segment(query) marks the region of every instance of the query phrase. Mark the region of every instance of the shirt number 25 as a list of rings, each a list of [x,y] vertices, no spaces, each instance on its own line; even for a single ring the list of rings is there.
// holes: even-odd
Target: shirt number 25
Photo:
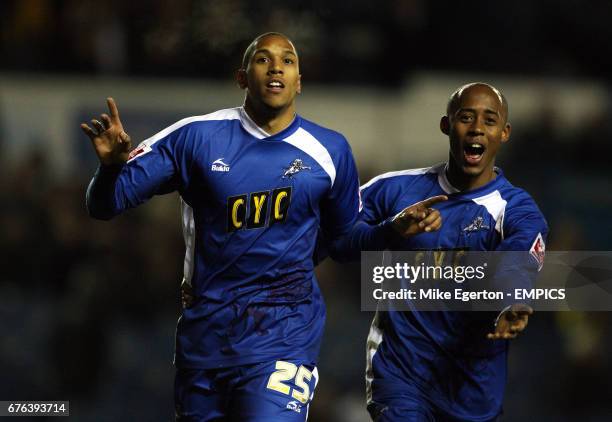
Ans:
[[[276,371],[272,373],[268,381],[267,388],[288,395],[304,404],[307,403],[310,397],[310,388],[308,383],[312,378],[312,372],[302,365],[298,368],[294,363],[283,361],[277,361],[275,367]],[[294,388],[284,383],[292,381],[293,379],[298,389]]]

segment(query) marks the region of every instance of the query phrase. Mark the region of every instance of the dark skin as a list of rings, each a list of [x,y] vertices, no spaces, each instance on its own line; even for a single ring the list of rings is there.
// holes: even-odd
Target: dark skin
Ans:
[[[296,49],[288,38],[281,35],[273,34],[258,39],[253,49],[246,68],[239,69],[236,75],[239,86],[246,91],[244,108],[256,124],[271,135],[284,130],[294,119],[296,113],[295,98],[301,91],[301,76],[299,70],[299,61]]]
[[[84,133],[89,137],[95,152],[101,164],[105,166],[123,164],[128,160],[128,156],[131,148],[131,140],[128,134],[124,130],[119,116],[119,112],[114,99],[109,97],[107,100],[110,116],[105,113],[101,114],[100,120],[94,119],[91,120],[93,128],[83,122],[80,126]]]
[[[501,145],[510,139],[511,127],[507,120],[507,108],[500,100],[496,92],[488,86],[483,84],[477,84],[464,89],[448,115],[442,117],[440,124],[441,131],[448,136],[450,141],[448,178],[452,185],[462,191],[472,190],[482,186],[495,179],[494,167],[496,155]],[[485,149],[479,159],[470,160],[466,153],[466,147],[474,143],[481,145]]]
[[[469,191],[485,185],[496,178],[494,168],[496,155],[500,147],[510,139],[511,127],[507,120],[508,116],[507,104],[499,92],[485,84],[474,84],[465,88],[451,101],[447,115],[442,117],[440,124],[441,131],[449,137],[450,147],[447,177],[452,185],[461,191]],[[515,304],[501,313],[496,322],[494,330],[486,335],[488,339],[513,339],[527,327],[529,315],[533,314],[533,309],[525,304]],[[481,154],[475,154],[467,147],[475,143],[482,146]]]

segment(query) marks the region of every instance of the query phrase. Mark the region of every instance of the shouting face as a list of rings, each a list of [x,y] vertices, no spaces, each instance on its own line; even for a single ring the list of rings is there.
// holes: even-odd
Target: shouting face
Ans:
[[[477,185],[482,185],[495,177],[493,171],[496,155],[501,144],[508,141],[510,134],[510,126],[507,122],[507,106],[503,97],[499,91],[489,85],[477,83],[468,85],[458,90],[451,99],[447,112],[441,121],[441,130],[450,137],[450,164],[453,169],[467,178],[478,180]]]

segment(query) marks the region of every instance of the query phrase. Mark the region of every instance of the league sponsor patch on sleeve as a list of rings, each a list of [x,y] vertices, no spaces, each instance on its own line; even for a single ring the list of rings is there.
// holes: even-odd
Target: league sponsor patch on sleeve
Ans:
[[[140,144],[134,149],[129,153],[127,162],[131,161],[137,157],[145,154],[151,151],[151,147],[145,142],[143,142]]]
[[[545,244],[541,233],[538,234],[531,247],[530,252],[531,256],[535,259],[538,264],[538,272],[542,269],[544,263],[545,251]]]

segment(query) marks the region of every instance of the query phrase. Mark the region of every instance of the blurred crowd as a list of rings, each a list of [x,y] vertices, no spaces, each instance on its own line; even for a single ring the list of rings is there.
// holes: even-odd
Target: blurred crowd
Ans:
[[[10,71],[52,72],[221,78],[227,79],[239,65],[242,52],[255,33],[272,30],[285,32],[293,38],[304,55],[302,66],[310,81],[322,83],[355,83],[377,85],[395,85],[416,68],[476,72],[494,72],[582,77],[586,76],[610,79],[612,64],[602,52],[608,51],[612,28],[609,24],[610,6],[607,0],[592,0],[586,8],[581,0],[541,0],[529,2],[505,2],[502,8],[494,2],[479,0],[470,2],[410,0],[332,2],[323,0],[289,0],[284,2],[237,0],[158,0],[131,2],[116,0],[106,1],[103,6],[92,0],[7,0],[0,2],[1,67]]]
[[[178,286],[182,269],[182,252],[177,203],[174,214],[161,211],[159,205],[130,212],[110,224],[89,219],[83,202],[87,179],[56,180],[48,169],[45,151],[32,151],[22,162],[2,164],[0,192],[0,251],[2,270],[0,284],[0,319],[2,323],[2,337],[0,341],[0,369],[3,381],[0,385],[1,399],[72,400],[77,403],[88,403],[95,398],[93,408],[103,407],[105,415],[117,415],[117,403],[134,403],[134,408],[140,408],[157,396],[171,406],[172,366],[172,333],[178,312]],[[95,415],[82,414],[80,420],[101,420]],[[152,409],[148,417],[154,417],[158,409]]]
[[[229,78],[240,62],[241,53],[254,34],[268,30],[284,31],[294,38],[303,54],[303,71],[313,82],[385,85],[399,84],[415,68],[427,69],[596,78],[608,81],[612,72],[606,53],[612,32],[609,1],[592,0],[586,8],[579,0],[508,2],[501,9],[490,2],[470,2],[413,0],[332,2],[320,0],[310,1],[187,0],[142,2],[74,0],[11,0],[0,2],[0,72],[175,77]],[[33,149],[16,161],[7,159],[0,111],[0,400],[71,400],[71,412],[77,421],[170,420],[172,413],[174,327],[180,312],[179,291],[184,255],[178,198],[172,193],[106,223],[87,217],[84,194],[94,166],[59,179],[49,165],[49,150]],[[610,161],[612,155],[610,107],[593,114],[573,132],[563,132],[554,108],[540,110],[526,125],[514,128],[510,147],[504,149],[499,163],[511,181],[531,193],[550,223],[549,250],[612,250],[612,207]],[[505,421],[612,421],[612,346],[610,313],[540,313],[533,316],[528,329],[511,347]],[[326,261],[317,271],[329,312],[319,370],[321,377],[309,420],[316,422],[366,422],[364,405],[365,340],[372,314],[360,311],[359,265],[341,266]],[[373,163],[360,171],[362,182],[388,169]],[[405,162],[405,168],[422,167],[431,163]]]

